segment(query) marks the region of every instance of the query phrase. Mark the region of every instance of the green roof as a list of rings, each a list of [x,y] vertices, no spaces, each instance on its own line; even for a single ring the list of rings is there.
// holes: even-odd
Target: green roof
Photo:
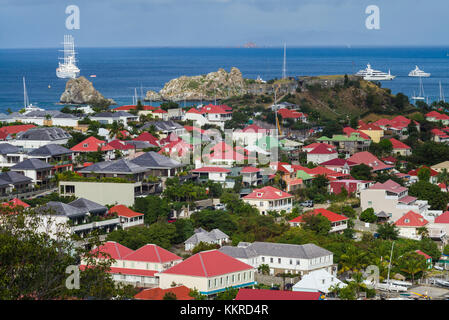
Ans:
[[[268,151],[273,148],[277,148],[279,147],[279,143],[278,139],[274,138],[270,136],[265,136],[257,141],[256,144],[259,147],[264,150]]]
[[[305,171],[302,170],[298,170],[296,174],[296,177],[299,179],[305,180],[309,180],[313,179],[313,177],[305,172]]]
[[[349,136],[341,134],[335,135],[334,134],[332,138],[329,138],[324,136],[319,138],[318,140],[321,141],[330,141],[334,142],[351,141],[365,141],[365,139],[361,138],[358,133],[353,133]]]

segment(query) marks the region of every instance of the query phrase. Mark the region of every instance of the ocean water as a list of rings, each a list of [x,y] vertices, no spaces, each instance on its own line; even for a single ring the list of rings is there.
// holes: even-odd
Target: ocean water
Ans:
[[[184,75],[189,76],[203,74],[223,68],[228,71],[234,66],[240,69],[244,77],[256,79],[259,75],[266,80],[282,76],[283,48],[78,48],[78,64],[82,75],[88,78],[105,97],[112,98],[120,105],[132,103],[135,87],[139,96],[148,89],[159,91],[168,80]],[[382,86],[391,89],[393,93],[402,92],[410,97],[419,91],[419,79],[406,76],[417,65],[423,70],[432,74],[430,78],[423,78],[425,94],[431,101],[439,99],[439,82],[441,82],[445,93],[449,96],[449,48],[438,47],[416,48],[287,48],[287,72],[289,76],[346,74],[353,74],[370,63],[374,69],[386,72],[390,69],[392,74],[398,76],[394,81],[382,81]],[[9,107],[14,111],[23,108],[23,93],[22,76],[26,77],[28,95],[32,103],[46,109],[57,109],[62,107],[58,103],[60,95],[64,91],[66,80],[57,78],[55,72],[60,54],[58,47],[46,49],[0,49],[0,112],[5,112]],[[89,78],[94,74],[97,78]]]

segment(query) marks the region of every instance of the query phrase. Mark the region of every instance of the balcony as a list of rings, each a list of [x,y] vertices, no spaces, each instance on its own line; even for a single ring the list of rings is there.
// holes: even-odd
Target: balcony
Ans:
[[[71,228],[73,232],[89,230],[106,226],[117,225],[121,222],[119,218],[113,218],[111,219],[104,220],[102,221],[98,221],[87,223],[76,225],[71,227]]]

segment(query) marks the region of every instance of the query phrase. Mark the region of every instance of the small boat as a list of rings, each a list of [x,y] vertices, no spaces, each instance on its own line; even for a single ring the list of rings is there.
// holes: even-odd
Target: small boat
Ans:
[[[98,77],[95,75],[90,75],[91,79],[92,78]]]
[[[414,96],[412,96],[412,99],[416,101],[419,100],[424,101],[425,99],[424,89],[422,81],[422,78],[421,77],[419,78],[420,82],[419,94],[417,97],[414,93]]]
[[[409,72],[408,76],[411,77],[429,77],[432,75],[429,73],[427,73],[422,70],[420,70],[418,66],[415,66],[415,69]]]

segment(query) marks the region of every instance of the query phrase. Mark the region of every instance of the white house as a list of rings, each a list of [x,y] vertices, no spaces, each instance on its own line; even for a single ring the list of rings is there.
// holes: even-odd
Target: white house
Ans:
[[[302,279],[293,286],[292,291],[311,292],[321,292],[327,294],[330,288],[338,286],[338,287],[343,288],[347,286],[347,285],[338,279],[335,274],[332,274],[327,271],[323,269],[318,269],[320,270],[315,270],[303,276]]]
[[[11,144],[15,146],[21,147],[26,150],[36,149],[48,144],[57,144],[62,145],[66,144],[71,137],[66,131],[58,127],[45,127],[41,128],[33,128],[23,132],[19,132],[14,139],[7,141]]]
[[[191,289],[197,289],[202,295],[213,295],[225,291],[228,287],[237,288],[250,286],[255,284],[254,274],[255,268],[232,257],[218,250],[201,251],[178,264],[166,270],[156,274],[159,278],[159,288],[164,289],[172,287],[173,283],[179,285],[183,285]]]
[[[184,242],[186,251],[190,251],[197,245],[202,242],[209,244],[217,244],[221,246],[225,243],[229,241],[229,236],[224,233],[218,229],[214,229],[209,232],[201,228],[195,229],[195,234],[193,235]]]
[[[240,242],[237,247],[228,246],[224,246],[219,249],[220,251],[254,267],[257,268],[264,264],[268,265],[272,276],[281,273],[287,273],[304,275],[314,270],[323,269],[332,274],[336,274],[337,267],[333,262],[333,253],[313,244],[298,245],[292,244],[275,243],[265,242],[258,242],[250,243]]]
[[[198,177],[200,181],[212,181],[220,183],[223,185],[227,184],[226,183],[226,179],[231,170],[225,168],[217,167],[202,167],[189,171]]]
[[[311,162],[315,164],[319,164],[325,162],[338,158],[338,154],[336,150],[332,148],[329,148],[322,144],[307,153],[307,162]]]
[[[279,212],[283,210],[287,212],[291,212],[292,208],[292,203],[293,195],[278,189],[271,186],[267,186],[259,189],[254,189],[251,193],[244,197],[243,196],[243,201],[252,205],[256,207],[262,215],[266,215],[270,211],[277,211]]]

